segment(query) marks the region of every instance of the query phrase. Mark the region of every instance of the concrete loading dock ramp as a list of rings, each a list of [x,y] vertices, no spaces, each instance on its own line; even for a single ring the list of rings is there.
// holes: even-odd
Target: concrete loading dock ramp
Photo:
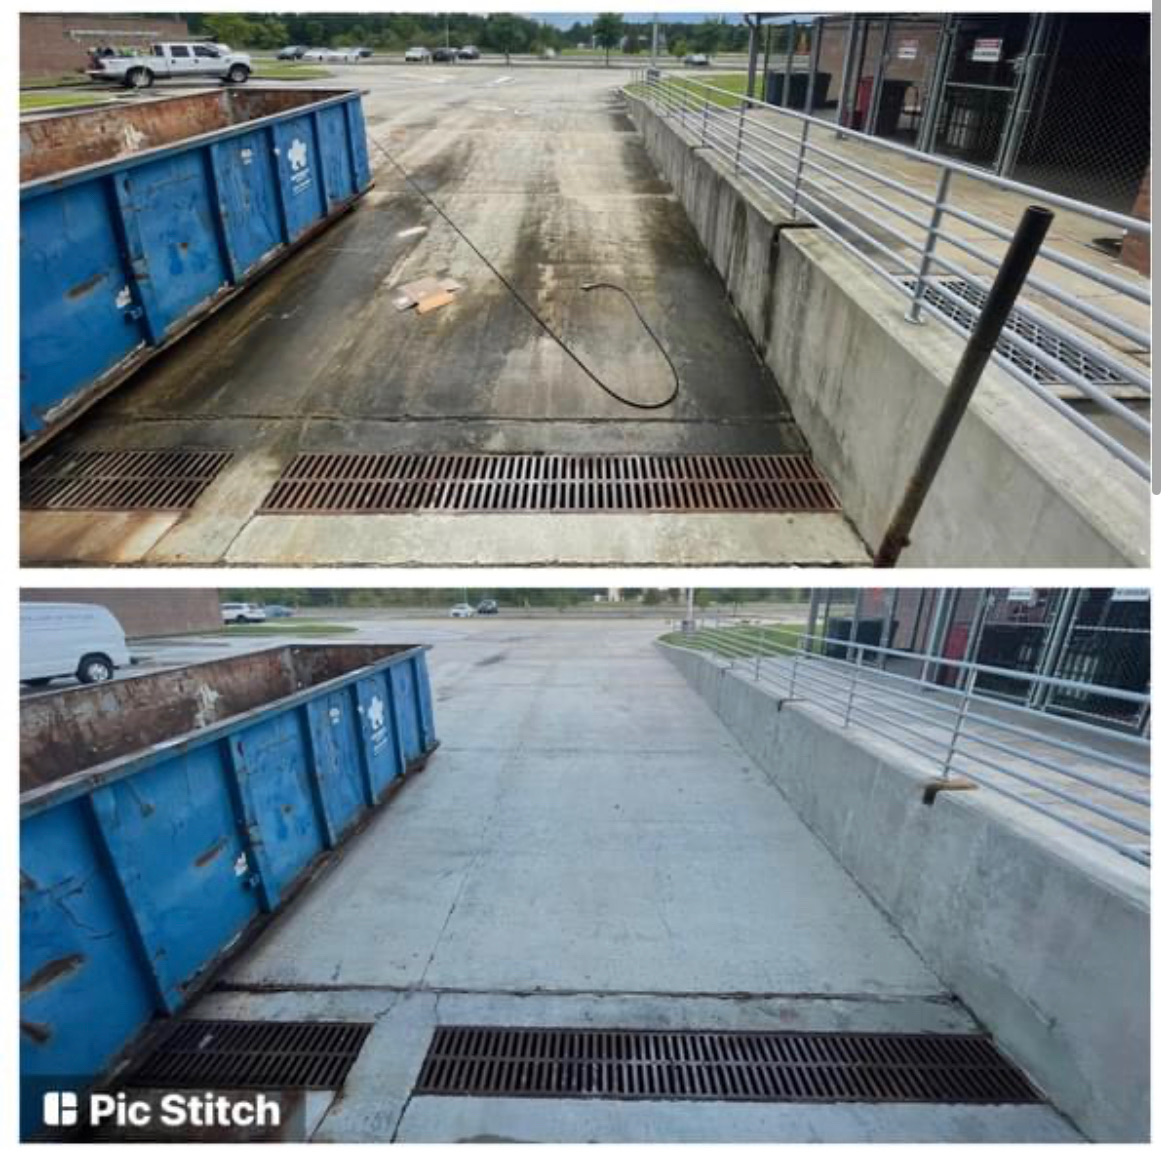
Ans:
[[[753,1104],[446,1098],[411,1094],[434,1029],[439,1023],[731,1030],[972,1032],[974,1020],[802,822],[735,739],[653,646],[655,623],[520,623],[504,620],[429,627],[433,687],[442,744],[427,768],[353,845],[345,859],[222,975],[218,984],[190,1013],[197,1018],[368,1020],[375,1025],[339,1099],[319,1105],[311,1127],[315,1141],[462,1140],[1067,1141],[1079,1136],[1047,1105]]]
[[[560,72],[349,70],[372,90],[364,100],[370,135],[385,144],[603,379],[643,403],[665,397],[672,384],[668,366],[619,293],[579,291],[583,281],[611,281],[627,288],[669,351],[684,381],[679,401],[663,411],[636,411],[604,395],[535,325],[481,261],[373,149],[377,186],[353,213],[91,411],[53,445],[50,452],[214,450],[235,453],[231,462],[187,511],[28,511],[23,518],[23,553],[26,563],[265,564],[374,563],[865,563],[868,554],[840,513],[492,517],[273,516],[256,514],[281,471],[298,452],[599,452],[623,454],[781,455],[808,451],[779,388],[754,351],[676,198],[656,173],[612,89],[619,76],[600,70]],[[394,288],[427,276],[452,277],[462,286],[450,303],[425,315],[394,309]]]

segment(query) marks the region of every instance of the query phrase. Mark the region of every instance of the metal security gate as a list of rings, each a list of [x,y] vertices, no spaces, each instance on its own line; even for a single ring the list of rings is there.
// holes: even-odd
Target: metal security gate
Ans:
[[[956,16],[948,24],[930,116],[924,126],[922,148],[1000,173],[1008,169],[1023,126],[1023,117],[1035,80],[1048,23],[1044,14]]]

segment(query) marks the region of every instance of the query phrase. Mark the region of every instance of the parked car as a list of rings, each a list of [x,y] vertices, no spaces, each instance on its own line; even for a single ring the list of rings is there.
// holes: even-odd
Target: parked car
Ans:
[[[40,688],[56,678],[73,677],[85,684],[111,681],[117,669],[130,665],[131,660],[122,626],[108,609],[99,605],[79,603],[30,603],[21,603],[20,681],[27,686]]]
[[[458,51],[453,48],[440,46],[431,52],[431,58],[434,62],[443,63],[449,63],[458,61]]]
[[[263,606],[263,611],[267,619],[280,619],[292,617],[294,614],[294,610],[286,606],[275,604]]]
[[[493,615],[498,614],[499,610],[497,602],[492,599],[485,598],[481,600],[477,606],[476,611],[477,615]]]
[[[201,42],[172,42],[151,45],[149,54],[104,56],[97,59],[94,67],[86,71],[93,80],[117,82],[131,88],[149,88],[157,78],[216,77],[227,83],[244,84],[252,74],[251,56],[232,51],[226,46]]]
[[[460,603],[455,605],[450,609],[449,616],[453,618],[470,618],[475,615],[475,611],[470,604],[464,603]]]
[[[686,56],[683,63],[687,66],[698,67],[708,66],[710,63],[709,57],[705,54],[697,53],[693,53]]]
[[[352,51],[361,59],[369,58],[373,56],[373,48],[363,47],[355,47]]]
[[[276,55],[277,60],[298,60],[302,58],[307,50],[307,46],[297,45],[292,45],[281,49]]]
[[[431,58],[431,52],[423,46],[410,47],[405,53],[404,59],[407,63],[416,62],[428,62]]]
[[[458,58],[464,60],[476,60],[480,59],[481,54],[479,49],[473,45],[465,45],[458,50]]]
[[[301,59],[305,61],[340,63],[353,63],[360,59],[356,49],[342,48],[338,49],[326,48],[313,48],[305,51]]]
[[[221,605],[221,614],[225,623],[242,624],[264,622],[267,618],[264,610],[255,604],[240,602],[229,602]]]

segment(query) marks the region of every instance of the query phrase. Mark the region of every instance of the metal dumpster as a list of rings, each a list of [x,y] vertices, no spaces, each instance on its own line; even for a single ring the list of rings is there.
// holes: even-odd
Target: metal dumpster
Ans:
[[[21,436],[24,456],[350,206],[371,184],[360,91],[228,88],[21,121]]]
[[[242,947],[347,838],[436,747],[424,646],[320,646],[277,648],[171,671],[31,698],[21,704],[21,1071],[24,1130],[39,1126],[40,1095],[47,1090],[79,1090],[106,1074],[155,1016],[174,1014],[190,1001],[229,955]]]

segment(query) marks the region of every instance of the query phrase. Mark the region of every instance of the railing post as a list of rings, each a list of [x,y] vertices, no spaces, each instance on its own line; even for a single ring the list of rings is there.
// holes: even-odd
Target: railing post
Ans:
[[[926,283],[942,220],[952,172],[949,167],[944,167],[939,177],[931,216],[910,308],[905,316],[907,321],[917,324],[921,323],[921,304],[925,293]]]
[[[705,99],[703,105],[703,115],[701,129],[701,144],[705,147],[707,144],[707,131],[710,107],[711,103],[709,99]]]
[[[964,688],[963,697],[956,715],[951,737],[941,775],[943,780],[950,780],[951,767],[957,746],[958,739],[962,734],[962,729],[968,712],[973,690],[978,674],[978,669],[973,665],[969,670]]]
[[[790,677],[790,691],[789,693],[790,699],[795,699],[797,680],[797,670],[799,661],[800,651],[795,649],[792,659],[792,667]]]
[[[854,703],[857,681],[857,677],[860,666],[859,664],[854,667],[851,674],[849,694],[845,711],[843,723],[844,727],[848,727],[850,723]]]
[[[757,636],[757,649],[755,671],[755,679],[758,684],[760,679],[761,665],[763,653],[764,641],[764,629],[761,623]]]
[[[739,117],[737,125],[737,134],[734,165],[734,172],[738,174],[740,167],[740,160],[742,145],[744,125],[744,121],[747,107],[745,102],[741,102],[739,109]]]
[[[806,119],[802,124],[802,129],[793,184],[793,190],[791,208],[791,214],[795,218],[798,213],[799,191],[803,165],[810,128],[810,122]]]

